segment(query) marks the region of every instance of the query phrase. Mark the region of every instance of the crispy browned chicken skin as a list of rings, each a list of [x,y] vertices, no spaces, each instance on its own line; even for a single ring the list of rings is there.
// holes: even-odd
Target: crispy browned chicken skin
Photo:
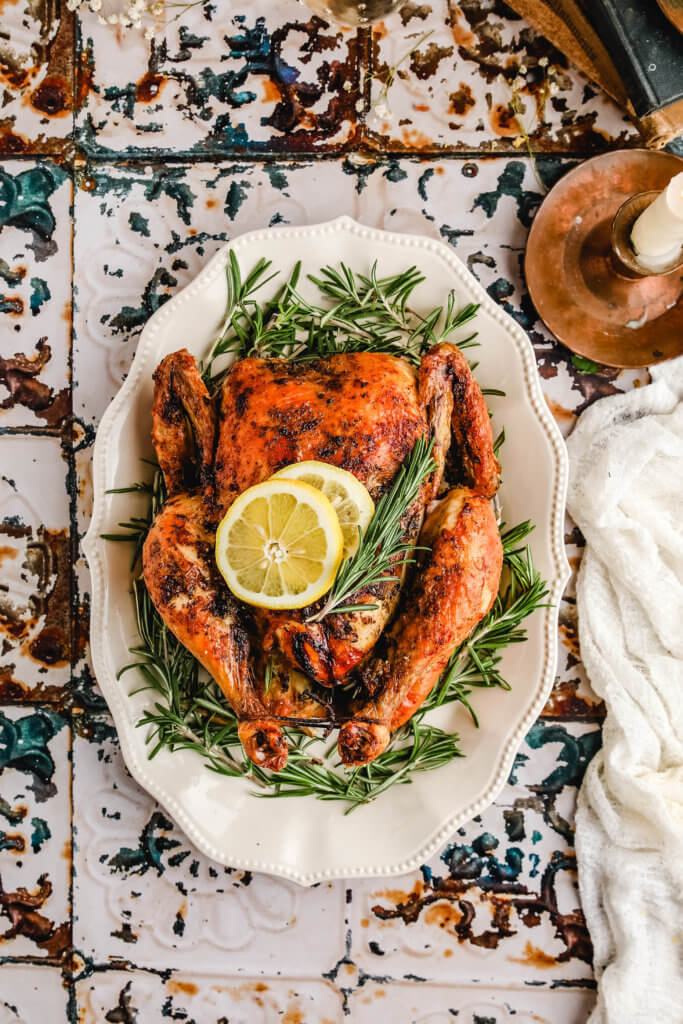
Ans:
[[[405,360],[374,353],[341,354],[306,364],[248,358],[234,365],[214,406],[191,356],[185,349],[166,357],[155,372],[153,439],[170,497],[152,525],[143,553],[144,577],[154,603],[168,626],[217,681],[240,720],[240,737],[250,759],[276,771],[286,763],[287,749],[281,726],[288,721],[324,720],[329,713],[325,690],[356,677],[368,696],[355,702],[351,719],[341,725],[339,748],[344,763],[361,764],[374,759],[387,745],[392,730],[404,723],[431,691],[451,655],[490,608],[498,588],[503,554],[490,500],[498,487],[499,473],[485,401],[458,347],[444,342],[425,354],[418,373]],[[309,459],[323,460],[353,473],[365,484],[375,501],[382,497],[420,436],[432,439],[436,467],[403,517],[404,541],[428,545],[408,580],[392,580],[353,596],[353,603],[376,603],[377,610],[328,616],[316,623],[305,622],[312,609],[280,612],[244,608],[230,594],[215,567],[213,549],[215,526],[237,495],[288,464]],[[446,462],[461,485],[441,497]],[[275,668],[267,694],[262,680],[266,657]]]

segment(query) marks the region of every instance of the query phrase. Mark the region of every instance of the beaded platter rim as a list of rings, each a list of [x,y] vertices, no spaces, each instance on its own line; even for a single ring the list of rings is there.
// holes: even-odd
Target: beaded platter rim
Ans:
[[[562,540],[569,460],[564,441],[543,397],[532,347],[521,327],[493,301],[461,261],[443,242],[423,236],[400,234],[367,227],[345,216],[318,225],[262,229],[246,233],[223,245],[195,279],[154,313],[143,329],[128,376],[106,410],[98,427],[93,456],[93,511],[90,525],[82,543],[91,574],[91,646],[94,671],[116,725],[124,761],[133,778],[168,810],[194,844],[208,857],[230,867],[275,875],[306,885],[338,878],[393,876],[408,873],[429,858],[461,826],[494,802],[506,782],[515,757],[528,730],[541,711],[552,689],[557,659],[559,602],[571,572]],[[147,371],[146,359],[164,326],[181,306],[191,301],[225,269],[230,249],[238,251],[276,236],[300,240],[336,232],[349,234],[369,243],[373,241],[426,250],[436,254],[486,312],[504,328],[521,358],[526,397],[553,452],[551,515],[547,527],[551,543],[552,565],[547,606],[538,612],[543,615],[543,665],[530,706],[500,750],[496,772],[476,800],[444,818],[417,845],[412,855],[384,863],[351,864],[330,868],[322,865],[312,870],[299,870],[290,864],[242,856],[214,844],[208,831],[197,827],[175,794],[148,772],[145,739],[126,714],[125,703],[128,697],[104,655],[107,639],[105,597],[106,583],[101,534],[106,503],[106,474],[113,428],[128,406]],[[193,756],[182,749],[173,756]],[[241,781],[225,778],[225,784]]]

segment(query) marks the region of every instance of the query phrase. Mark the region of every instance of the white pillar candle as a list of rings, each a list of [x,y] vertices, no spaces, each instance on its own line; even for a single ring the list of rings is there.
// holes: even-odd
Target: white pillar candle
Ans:
[[[637,260],[646,270],[659,271],[676,260],[683,245],[683,171],[673,177],[667,186],[636,220],[631,233],[631,240]]]

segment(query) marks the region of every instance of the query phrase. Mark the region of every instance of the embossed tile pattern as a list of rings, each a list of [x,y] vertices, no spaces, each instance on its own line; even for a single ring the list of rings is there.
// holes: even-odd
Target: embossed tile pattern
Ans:
[[[591,979],[591,945],[579,907],[572,825],[577,790],[588,762],[600,744],[600,732],[592,726],[537,722],[529,732],[517,758],[507,786],[489,809],[459,830],[450,843],[416,873],[388,881],[366,880],[353,885],[351,958],[368,974],[467,984],[473,979],[499,986],[532,985],[541,979],[549,984],[560,985]]]
[[[71,325],[71,226],[69,210],[72,199],[71,182],[67,173],[55,164],[9,160],[0,165],[0,366],[0,427],[62,427],[70,411],[68,362]]]
[[[309,152],[334,151],[352,142],[356,128],[359,95],[358,38],[352,30],[329,26],[293,0],[279,0],[260,9],[232,1],[216,6],[193,6],[180,23],[169,13],[169,24],[151,46],[140,36],[118,44],[109,27],[100,25],[90,11],[80,14],[79,88],[84,102],[77,116],[77,139],[89,154],[129,155],[134,153],[169,151],[209,155],[254,150]]]
[[[417,150],[447,149],[488,151],[525,150],[527,137],[532,147],[547,151],[599,151],[610,145],[633,143],[639,136],[621,110],[576,70],[569,71],[564,57],[499,0],[460,0],[435,0],[420,5],[411,1],[373,30],[370,105],[365,119],[370,140],[380,149]]]
[[[390,984],[370,980],[350,998],[350,1016],[355,1024],[373,1024],[378,1020],[389,1020],[394,1024],[452,1024],[454,1019],[460,1024],[560,1024],[584,1024],[594,1004],[594,995],[589,992],[527,990],[523,991],[487,989],[481,991],[459,987],[407,984]]]
[[[73,16],[53,0],[10,0],[2,4],[0,26],[0,86],[2,90],[2,104],[0,108],[0,155],[4,157],[33,153],[58,155],[67,152],[67,138],[73,129],[74,87],[73,62]]]
[[[17,700],[36,699],[53,701],[61,698],[70,675],[71,641],[71,581],[67,468],[59,438],[28,438],[12,434],[1,439],[2,455],[0,479],[0,694],[3,699]]]
[[[71,864],[69,726],[64,717],[50,710],[0,706],[0,956],[48,958],[58,960],[71,945],[69,889]],[[0,974],[0,1015],[2,1011],[3,988]]]
[[[370,31],[328,26],[295,1],[194,5],[179,22],[171,14],[154,41],[103,27],[88,10],[71,16],[58,0],[0,0],[0,103],[0,472],[0,779],[0,1023],[136,1021],[326,1024],[354,1021],[584,1024],[594,1000],[589,943],[578,899],[573,846],[574,805],[583,770],[598,745],[602,709],[585,678],[578,648],[574,580],[561,600],[559,676],[542,718],[530,730],[505,790],[490,809],[460,830],[428,864],[405,878],[299,889],[289,883],[222,868],[197,852],[165,813],[129,778],[88,658],[88,570],[78,548],[92,509],[91,457],[96,425],[129,368],[141,327],[152,312],[193,278],[218,247],[244,231],[268,225],[314,223],[345,212],[370,225],[431,235],[451,244],[489,293],[529,332],[549,407],[565,434],[589,402],[647,381],[647,374],[603,369],[572,357],[539,323],[524,284],[523,257],[527,232],[543,194],[580,155],[637,141],[625,116],[500,0],[412,3]],[[569,519],[564,534],[572,567],[578,568],[583,540]]]
[[[108,718],[96,717],[81,722],[75,740],[74,822],[78,832],[78,848],[75,853],[74,942],[82,953],[102,963],[110,958],[133,959],[136,964],[162,968],[169,966],[202,969],[220,974],[229,962],[231,972],[282,974],[288,978],[323,974],[344,955],[343,905],[345,892],[341,883],[323,883],[309,891],[283,880],[222,867],[197,851],[157,804],[132,781],[123,764],[116,734]],[[94,906],[101,908],[96,918],[89,910]]]
[[[267,983],[257,979],[224,977],[197,972],[174,975],[166,980],[157,976],[135,972],[114,971],[84,979],[77,984],[78,1024],[100,1024],[101,1020],[118,1021],[133,1021],[137,1024],[157,1024],[163,1018],[185,1021],[189,1024],[204,1024],[226,1022],[237,1024],[340,1024],[343,1018],[340,995],[325,981],[304,980],[294,982],[276,979]]]

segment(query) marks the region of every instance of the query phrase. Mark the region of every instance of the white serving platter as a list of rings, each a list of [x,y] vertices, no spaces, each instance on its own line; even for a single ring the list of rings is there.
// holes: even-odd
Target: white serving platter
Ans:
[[[568,460],[564,443],[543,399],[532,347],[518,324],[492,301],[451,249],[436,240],[375,230],[344,217],[318,226],[266,229],[243,235],[222,248],[190,285],[159,309],[144,327],[129,375],[102,418],[94,448],[94,510],[84,545],[92,576],[91,644],[95,673],[115,720],[125,761],[133,777],[165,807],[201,851],[225,865],[283,876],[306,886],[325,879],[397,875],[418,867],[466,821],[485,810],[503,787],[525,733],[541,711],[551,689],[556,668],[558,604],[570,572],[562,540]],[[130,660],[129,648],[137,642],[127,547],[101,540],[101,534],[116,531],[116,523],[135,513],[135,496],[106,493],[142,478],[141,458],[153,456],[150,438],[153,369],[166,354],[185,346],[199,358],[207,352],[223,319],[226,297],[225,264],[231,247],[245,272],[264,254],[286,275],[300,258],[305,272],[341,261],[366,272],[376,259],[381,277],[415,264],[426,276],[411,302],[418,311],[442,304],[448,291],[454,289],[460,303],[481,303],[474,327],[479,331],[476,375],[481,385],[505,390],[506,397],[490,397],[495,435],[504,424],[507,438],[502,452],[503,480],[500,496],[504,520],[511,525],[530,518],[536,526],[530,542],[536,564],[550,585],[550,605],[528,619],[528,642],[506,649],[501,671],[513,688],[474,691],[473,702],[481,723],[477,730],[460,704],[440,709],[437,724],[460,734],[465,756],[436,771],[417,775],[412,785],[394,787],[372,803],[344,815],[345,805],[308,798],[256,799],[249,781],[215,775],[190,751],[164,751],[150,762],[143,729],[135,727],[153,697],[146,691],[130,696],[141,682],[132,671],[117,680],[117,671]],[[276,280],[259,295],[277,290]]]

